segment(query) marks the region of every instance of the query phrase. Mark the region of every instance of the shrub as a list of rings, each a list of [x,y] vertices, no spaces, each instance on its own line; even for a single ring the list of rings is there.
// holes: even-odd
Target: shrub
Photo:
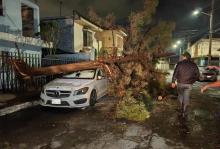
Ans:
[[[127,90],[125,95],[119,102],[117,105],[116,110],[116,118],[124,118],[128,120],[137,121],[142,122],[140,121],[144,121],[150,117],[150,114],[146,107],[144,102],[143,101],[139,99],[140,100],[135,99],[133,95],[131,90]]]

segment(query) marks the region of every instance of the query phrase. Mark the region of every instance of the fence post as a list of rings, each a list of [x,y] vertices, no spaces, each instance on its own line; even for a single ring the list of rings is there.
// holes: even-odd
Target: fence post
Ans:
[[[1,64],[2,68],[1,73],[1,77],[2,83],[1,81],[2,89],[3,93],[5,93],[5,74],[4,76],[5,72],[4,74],[5,68],[5,52],[3,51],[1,51]]]

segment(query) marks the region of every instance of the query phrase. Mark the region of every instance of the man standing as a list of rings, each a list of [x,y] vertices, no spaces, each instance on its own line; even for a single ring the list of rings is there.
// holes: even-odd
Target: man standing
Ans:
[[[178,62],[175,68],[172,79],[172,88],[174,88],[177,86],[178,98],[179,102],[180,101],[182,116],[184,117],[188,104],[189,106],[189,101],[190,95],[192,88],[192,84],[196,82],[199,78],[200,75],[199,70],[197,66],[194,62],[191,61],[191,55],[187,52],[186,52],[181,55],[181,59],[183,59],[179,62]],[[177,80],[177,85],[175,83]]]

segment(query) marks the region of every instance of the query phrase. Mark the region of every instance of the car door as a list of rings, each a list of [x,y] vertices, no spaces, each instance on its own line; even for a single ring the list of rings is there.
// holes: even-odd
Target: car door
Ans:
[[[100,70],[98,70],[97,75],[97,79],[96,77],[97,81],[95,82],[97,82],[96,86],[98,90],[97,93],[98,97],[102,97],[107,91],[107,81],[106,77],[102,71]]]
[[[100,69],[102,77],[102,81],[103,85],[102,83],[103,86],[102,87],[103,91],[103,95],[107,94],[108,88],[108,80],[106,74],[101,70]]]

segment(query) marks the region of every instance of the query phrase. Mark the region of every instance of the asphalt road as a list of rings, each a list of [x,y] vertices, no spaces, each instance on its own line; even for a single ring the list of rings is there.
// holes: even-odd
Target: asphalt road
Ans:
[[[189,126],[190,133],[184,131],[184,135],[182,135],[182,128],[179,127],[179,121],[176,117],[177,100],[170,100],[163,102],[156,103],[154,110],[150,119],[142,125],[135,123],[131,123],[124,121],[116,121],[109,118],[114,104],[116,100],[112,98],[105,98],[100,101],[95,108],[82,110],[76,109],[59,109],[55,108],[43,109],[39,106],[21,111],[4,117],[0,117],[0,149],[45,149],[58,148],[67,149],[71,148],[82,149],[125,149],[131,149],[136,147],[143,148],[149,147],[154,149],[191,148],[197,149],[202,147],[207,148],[220,148],[218,131],[220,132],[217,126],[219,125],[218,112],[220,107],[219,96],[220,93],[218,89],[210,90],[204,94],[200,94],[199,87],[206,82],[196,82],[193,88],[191,109],[187,123],[187,130]]]
[[[21,148],[25,148],[29,149],[34,148],[47,148],[49,145],[49,148],[56,148],[56,142],[55,147],[51,147],[50,144],[56,136],[59,136],[65,133],[78,130],[76,134],[86,133],[83,131],[79,131],[85,126],[96,126],[96,121],[99,121],[100,125],[106,122],[104,117],[105,115],[101,112],[111,107],[111,103],[107,104],[112,100],[108,99],[101,99],[105,100],[97,104],[96,108],[92,109],[89,108],[84,110],[78,109],[70,109],[48,108],[43,108],[39,106],[32,108],[27,109],[13,114],[2,117],[0,117],[0,149],[8,148],[6,149],[14,148],[16,149]],[[108,105],[103,106],[103,103]],[[76,139],[79,136],[75,136]]]
[[[83,110],[71,109],[57,109],[53,108],[47,109],[43,109],[39,107],[32,108],[3,117],[0,118],[0,148],[3,149],[75,149],[125,149],[146,148],[159,149],[186,148],[183,144],[160,136],[149,128],[144,124],[128,122],[124,120],[116,121],[112,119],[110,115],[113,107],[116,100],[114,99],[107,98],[98,103],[96,107]]]

